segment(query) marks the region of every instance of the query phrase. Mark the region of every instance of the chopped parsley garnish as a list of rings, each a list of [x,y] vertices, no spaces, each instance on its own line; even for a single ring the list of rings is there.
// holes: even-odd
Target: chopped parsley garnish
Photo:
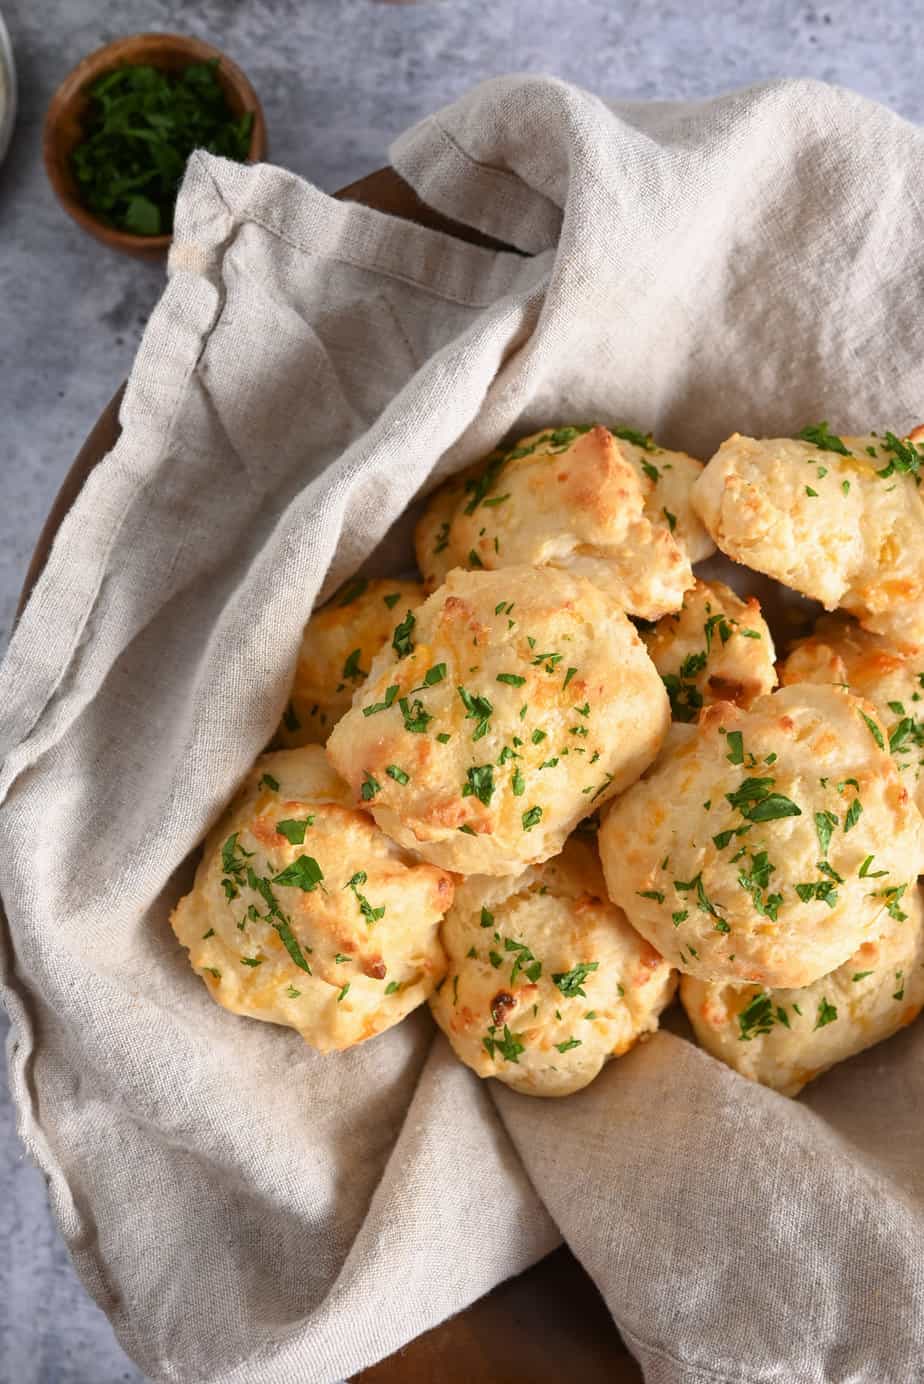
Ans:
[[[450,734],[445,732],[441,732],[437,734],[436,738],[439,743],[445,744],[449,742],[451,738]]]
[[[482,928],[492,928],[494,925],[494,916],[486,907],[482,906],[480,918],[480,924]]]
[[[301,723],[296,713],[291,700],[287,705],[283,715],[283,722],[286,729],[291,732],[298,731],[301,727]]]
[[[402,594],[398,591],[393,593],[387,594],[383,597],[383,601],[389,609],[393,609],[400,599]]]
[[[416,618],[413,611],[408,611],[403,621],[396,626],[392,638],[392,646],[399,659],[412,653],[415,646],[412,637],[412,633],[416,623]]]
[[[656,452],[658,449],[650,433],[646,434],[625,425],[617,425],[609,428],[610,433],[615,437],[629,442],[647,452]],[[660,472],[648,462],[642,462],[643,467],[652,480],[660,479]]]
[[[407,697],[401,697],[398,704],[403,717],[404,727],[409,733],[425,733],[428,726],[433,718],[426,710],[423,704],[419,699],[415,699],[411,704]]]
[[[363,715],[367,717],[389,709],[393,704],[399,688],[397,684],[387,687],[383,701],[363,708]]]
[[[499,1039],[494,1036],[496,1030],[494,1024],[489,1027],[488,1035],[482,1040],[489,1056],[493,1059],[497,1053],[508,1062],[518,1063],[519,1055],[525,1051],[525,1047],[521,1041],[523,1034],[511,1034],[509,1027],[505,1024],[503,1030],[503,1038]]]
[[[346,586],[337,602],[338,607],[344,607],[352,603],[365,593],[369,584],[367,579],[361,577],[355,579]]]
[[[887,875],[889,871],[883,870],[873,872],[869,868],[874,859],[874,855],[870,854],[865,858],[860,867],[858,873],[858,878],[879,878]]]
[[[341,1003],[348,993],[350,988],[350,982],[347,982],[338,993],[337,998],[337,1003]]]
[[[436,555],[448,548],[449,542],[449,532],[450,526],[448,521],[442,523],[436,537],[436,542],[433,551],[433,555]]]
[[[313,819],[300,820],[286,819],[276,823],[275,831],[283,836],[293,845],[303,845],[307,827]]]
[[[906,920],[907,914],[899,908],[899,903],[907,889],[907,885],[903,884],[883,889],[878,897],[883,897],[886,901],[886,912],[894,919],[900,922]]]
[[[796,892],[801,901],[805,903],[814,900],[823,901],[831,908],[835,907],[838,897],[834,882],[830,880],[824,880],[815,882],[797,883],[795,887]]]
[[[756,1037],[768,1034],[772,1029],[776,1019],[771,996],[765,992],[756,994],[738,1014],[739,1030],[739,1041],[751,1041]]]
[[[360,668],[359,663],[361,655],[361,648],[356,648],[349,655],[344,664],[341,676],[345,680],[361,680],[367,676],[366,672]]]
[[[882,449],[891,455],[887,466],[876,473],[885,479],[895,473],[912,474],[920,484],[919,474],[924,454],[909,441],[903,441],[891,432],[886,432]]]
[[[859,798],[855,798],[851,803],[845,816],[843,829],[846,834],[855,825],[863,811],[861,802]]]
[[[900,970],[895,972],[895,981],[897,989],[892,995],[893,1000],[900,1001],[904,998],[904,990],[903,971]]]
[[[577,672],[577,668],[570,665],[567,669],[563,684],[563,690],[567,688],[568,685]]]
[[[542,974],[542,963],[536,959],[533,953],[525,943],[521,943],[505,937],[504,944],[506,952],[517,952],[511,972],[511,985],[515,982],[518,974],[522,969],[531,983],[535,983]]]
[[[670,533],[674,533],[677,521],[676,516],[666,508],[662,508],[662,512],[668,524]]]
[[[906,743],[910,739],[916,747],[921,748],[924,744],[924,723],[916,721],[913,717],[903,716],[893,729],[889,738],[889,750],[894,754],[910,748]]]
[[[469,552],[468,557],[468,562],[473,569],[479,569],[483,570],[484,565],[479,555],[473,547]]]
[[[403,786],[408,784],[410,780],[410,776],[405,771],[395,764],[391,764],[386,767],[386,774],[395,781]]]
[[[250,967],[256,967],[260,965],[264,959],[263,957],[253,958],[249,958],[241,957],[240,960],[242,965]]]
[[[324,879],[324,875],[318,863],[313,857],[305,855],[299,855],[296,860],[280,873],[272,878],[272,883],[301,889],[304,892],[313,892]]]
[[[381,791],[381,784],[366,770],[360,792],[363,801],[371,801],[377,793]]]
[[[828,810],[814,813],[815,827],[821,851],[823,857],[827,857],[830,842],[833,831],[839,824],[839,819],[836,814]]]
[[[854,984],[864,979],[873,974],[872,970],[858,972],[853,974],[851,979]]]
[[[811,487],[807,486],[805,488],[805,493],[807,497],[818,498],[818,492]]]
[[[674,881],[674,889],[678,892],[686,892],[695,891],[698,908],[716,919],[715,930],[726,932],[730,931],[728,924],[724,922],[719,912],[709,898],[703,884],[700,872],[689,881]]]
[[[519,687],[525,684],[526,680],[524,676],[511,673],[501,673],[496,676],[496,682],[506,684],[515,687]]]
[[[573,1036],[566,1041],[554,1045],[559,1053],[563,1054],[568,1051],[578,1046],[582,1045],[582,1040],[575,1039]]]
[[[750,894],[756,912],[776,922],[779,907],[783,901],[782,895],[778,893],[768,893],[770,877],[776,867],[770,862],[766,850],[750,854],[750,871],[740,870],[738,877],[738,885]]]
[[[717,630],[723,645],[727,643],[734,632],[731,625],[722,612],[718,612],[708,617],[704,624],[704,633],[706,645],[706,655],[710,652],[714,632]]]
[[[829,432],[827,421],[823,421],[818,424],[805,426],[798,434],[798,439],[808,442],[820,450],[827,451],[846,456],[852,455],[841,438]]]
[[[259,781],[258,788],[265,785],[273,791],[278,791],[280,786],[278,780],[273,776],[268,773],[264,773]]]
[[[683,681],[675,674],[661,674],[668,695],[673,719],[683,723],[689,723],[695,720],[699,710],[703,704],[702,694],[693,683]]]
[[[525,780],[519,768],[520,767],[516,767],[511,780],[512,791],[514,796],[522,796],[525,791]]]
[[[382,918],[385,913],[385,906],[373,908],[364,894],[360,892],[360,886],[367,882],[367,875],[365,871],[358,871],[351,878],[344,887],[352,890],[359,906],[362,915],[370,925]]]
[[[552,974],[552,981],[566,998],[581,997],[586,997],[586,992],[582,988],[589,974],[598,969],[599,962],[594,961],[587,963],[580,963],[567,972]]]
[[[311,969],[304,956],[297,940],[287,920],[281,916],[272,920],[272,924],[276,930],[294,964],[307,973],[311,975]]]
[[[635,891],[639,897],[653,900],[660,904],[664,903],[665,897],[662,892],[655,890],[648,890],[644,891]]]
[[[475,742],[486,734],[490,718],[493,712],[493,705],[489,699],[479,694],[471,694],[463,686],[458,686],[457,690],[466,710],[466,719],[474,719],[477,723],[471,739]]]
[[[540,729],[536,729],[532,732],[531,739],[532,743],[537,745],[547,738],[547,733]]]
[[[492,764],[470,767],[467,772],[467,780],[461,791],[463,797],[474,795],[486,806],[490,805],[495,788]]]
[[[401,982],[391,981],[385,986],[385,994],[388,995],[395,993],[401,988]]]
[[[522,814],[522,828],[524,832],[528,832],[542,820],[543,810],[540,806],[533,806]]]
[[[861,710],[860,714],[863,720],[866,724],[875,742],[880,749],[885,749],[885,744],[882,732],[874,720]]]
[[[726,759],[733,764],[743,764],[744,760],[743,741],[743,734],[739,731],[733,731],[728,733],[727,742],[729,749]]]
[[[775,820],[790,816],[801,815],[801,809],[787,797],[772,791],[776,780],[772,778],[749,777],[745,779],[735,792],[724,795],[732,807],[739,809],[746,820],[756,822]]]
[[[482,472],[476,477],[466,481],[465,488],[471,497],[464,508],[465,515],[472,515],[494,486],[506,462],[513,453],[507,454],[493,454]]]
[[[286,996],[293,999],[301,996],[301,991],[297,989],[293,986],[289,985],[286,990]]]
[[[446,663],[440,663],[430,667],[427,671],[424,677],[424,686],[429,687],[437,684],[445,678],[446,674]]]
[[[819,1003],[816,1022],[813,1030],[817,1030],[836,1020],[838,1016],[838,1012],[836,1006],[832,1005],[823,997]]]

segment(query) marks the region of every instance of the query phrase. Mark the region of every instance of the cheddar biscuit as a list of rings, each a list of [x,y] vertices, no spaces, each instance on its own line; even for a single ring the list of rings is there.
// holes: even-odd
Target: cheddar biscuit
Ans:
[[[444,871],[413,859],[378,829],[368,814],[351,807],[348,790],[332,771],[320,746],[269,754],[258,760],[237,798],[208,837],[191,892],[179,901],[171,919],[173,929],[215,1001],[235,1013],[292,1027],[319,1052],[342,1049],[370,1038],[395,1024],[426,999],[444,973],[446,961],[438,936],[439,923],[453,896],[453,880]]]
[[[910,438],[868,436],[838,438],[821,425],[804,431],[816,441],[786,438],[756,439],[734,434],[723,443],[693,487],[692,503],[718,547],[730,557],[822,603],[828,611],[840,607],[852,613],[866,629],[907,645],[924,644],[924,499],[917,483],[924,448]]]
[[[805,1084],[836,1064],[884,1040],[915,1019],[924,1004],[924,918],[919,887],[911,887],[880,937],[864,942],[842,966],[805,989],[773,989],[706,982],[685,974],[681,983],[680,997],[701,1047],[748,1078],[790,1096],[796,1096]]]
[[[746,709],[756,697],[772,690],[776,684],[775,653],[772,637],[756,597],[744,602],[722,582],[697,580],[693,588],[685,594],[681,611],[662,617],[652,629],[641,631],[646,647],[666,686],[674,719],[687,722],[695,720],[701,707],[717,701],[730,701]]]
[[[621,910],[608,901],[593,846],[572,836],[561,855],[506,880],[472,876],[458,887],[454,904],[444,922],[441,934],[448,959],[447,977],[431,999],[433,1014],[459,1058],[482,1077],[493,1076],[522,1093],[541,1096],[565,1096],[590,1083],[608,1058],[625,1053],[642,1035],[657,1029],[659,1014],[673,996],[677,973],[628,924]]]
[[[327,746],[332,762],[386,833],[432,862],[462,873],[508,875],[557,853],[578,821],[638,777],[656,755],[669,723],[668,701],[662,684],[630,620],[597,586],[562,572],[521,567],[495,572],[451,571],[445,584],[395,629],[349,713],[339,722]]]
[[[676,726],[652,772],[609,807],[598,837],[610,897],[623,908],[631,924],[679,969],[707,980],[753,981],[767,987],[808,985],[840,966],[862,943],[879,935],[901,896],[913,884],[924,863],[924,824],[889,754],[873,705],[840,688],[799,684],[759,698],[748,712],[724,702],[705,708],[696,727]]]
[[[837,614],[820,617],[811,636],[795,643],[780,668],[781,683],[788,685],[803,682],[845,685],[875,705],[892,754],[909,790],[913,793],[919,810],[924,810],[924,649],[913,653],[895,646],[890,640],[862,629],[848,616]]]
[[[305,628],[299,653],[290,698],[275,738],[282,746],[295,747],[310,743],[324,744],[336,722],[350,707],[354,692],[362,685],[372,660],[390,636],[395,623],[408,611],[416,609],[425,597],[419,583],[405,580],[376,580],[357,578],[347,583],[329,602],[312,614]]]
[[[663,450],[641,434],[597,426],[554,429],[527,437],[437,492],[417,527],[417,559],[428,589],[435,589],[451,569],[496,570],[516,565],[551,567],[588,578],[607,592],[628,612],[649,620],[680,607],[684,593],[693,583],[691,564],[711,554],[713,546],[691,507],[691,488],[703,467],[685,454]]]

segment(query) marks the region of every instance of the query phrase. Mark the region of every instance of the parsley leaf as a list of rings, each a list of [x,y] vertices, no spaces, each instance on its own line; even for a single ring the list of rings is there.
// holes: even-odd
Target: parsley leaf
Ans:
[[[808,425],[799,432],[798,439],[811,443],[820,450],[827,451],[847,456],[851,454],[841,438],[829,432],[827,421],[823,421],[815,425]]]
[[[399,658],[409,655],[415,647],[412,637],[412,633],[416,623],[416,618],[413,612],[409,610],[404,619],[394,629],[392,640],[392,646]]]
[[[301,855],[281,873],[273,877],[272,883],[298,888],[305,892],[313,892],[325,877],[318,863],[312,856]]]
[[[589,974],[598,969],[599,962],[594,961],[587,963],[580,963],[567,972],[552,974],[552,981],[566,998],[579,997],[586,997],[586,992],[582,988]]]
[[[309,824],[309,820],[286,819],[276,823],[275,830],[282,835],[293,845],[301,845],[304,841],[306,830]]]

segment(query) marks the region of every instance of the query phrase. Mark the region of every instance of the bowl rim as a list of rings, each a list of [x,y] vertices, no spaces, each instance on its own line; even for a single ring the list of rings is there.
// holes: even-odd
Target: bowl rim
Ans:
[[[224,74],[237,93],[246,111],[252,112],[254,117],[246,162],[258,162],[266,156],[265,118],[260,100],[247,75],[225,52],[207,41],[193,36],[160,31],[144,31],[120,37],[91,51],[69,70],[57,87],[47,107],[43,123],[43,159],[47,176],[60,205],[84,230],[113,247],[133,253],[157,254],[167,251],[172,241],[172,232],[154,236],[139,235],[110,226],[84,206],[70,189],[59,165],[59,124],[88,83],[121,65],[130,65],[140,42],[145,41],[152,45],[151,65],[156,67],[154,43],[175,54],[188,54],[191,62],[218,60]]]
[[[18,83],[11,39],[1,11],[0,12],[0,68],[6,81],[8,99],[5,108],[0,109],[0,163],[4,159],[10,144],[17,116],[18,102]]]

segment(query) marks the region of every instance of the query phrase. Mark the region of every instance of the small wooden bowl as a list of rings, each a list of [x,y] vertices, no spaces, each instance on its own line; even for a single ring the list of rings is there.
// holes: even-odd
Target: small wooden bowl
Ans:
[[[245,73],[216,48],[193,37],[148,32],[116,40],[91,53],[69,72],[53,97],[46,114],[43,139],[43,154],[47,175],[61,205],[82,228],[111,248],[145,259],[155,259],[166,254],[172,235],[143,236],[119,230],[104,223],[82,204],[69,161],[73,150],[85,137],[83,123],[89,104],[88,87],[98,78],[116,68],[131,65],[149,65],[168,72],[180,72],[192,63],[218,59],[217,77],[231,113],[237,117],[249,112],[254,115],[247,161],[263,160],[267,151],[266,129],[262,107]]]

